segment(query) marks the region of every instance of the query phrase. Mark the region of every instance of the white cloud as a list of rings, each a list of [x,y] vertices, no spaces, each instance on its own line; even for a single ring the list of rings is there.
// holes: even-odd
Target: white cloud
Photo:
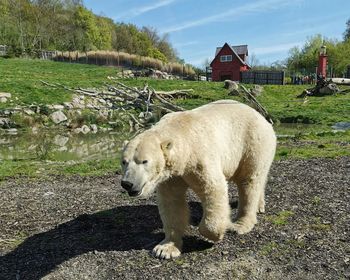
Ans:
[[[286,0],[259,0],[251,3],[236,7],[220,13],[206,17],[187,22],[177,25],[165,28],[160,32],[167,33],[174,32],[198,26],[201,26],[209,23],[216,22],[231,20],[236,19],[241,16],[244,16],[248,14],[257,13],[261,13],[273,10],[279,9],[284,6],[291,5],[295,5],[296,2],[299,2],[303,0],[296,0],[292,1]]]
[[[114,17],[115,20],[118,20],[122,18],[124,19],[128,18],[132,18],[148,12],[162,7],[167,6],[176,1],[174,0],[162,0],[158,1],[148,5],[135,8],[125,12],[124,13]]]

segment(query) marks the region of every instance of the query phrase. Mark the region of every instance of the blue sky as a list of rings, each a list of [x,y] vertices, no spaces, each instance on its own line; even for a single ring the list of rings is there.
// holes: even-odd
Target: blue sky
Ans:
[[[192,0],[84,0],[85,5],[95,13],[107,16],[118,22],[132,23],[140,27],[145,26],[151,26],[157,29],[160,34],[168,33],[170,41],[178,52],[179,57],[190,63],[200,67],[207,58],[213,59],[216,47],[221,46],[226,42],[232,45],[248,44],[249,54],[255,54],[259,62],[268,64],[287,57],[289,49],[295,46],[302,46],[308,37],[317,34],[321,34],[326,37],[341,40],[345,29],[345,23],[350,17],[350,0],[222,0],[218,1]]]

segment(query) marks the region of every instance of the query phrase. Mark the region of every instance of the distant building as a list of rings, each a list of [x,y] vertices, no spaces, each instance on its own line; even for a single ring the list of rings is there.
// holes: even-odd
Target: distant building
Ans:
[[[240,72],[246,71],[250,69],[250,67],[247,62],[248,50],[248,45],[231,46],[225,43],[223,47],[218,47],[216,50],[215,57],[210,65],[212,69],[212,81],[222,81],[227,80],[240,81]]]

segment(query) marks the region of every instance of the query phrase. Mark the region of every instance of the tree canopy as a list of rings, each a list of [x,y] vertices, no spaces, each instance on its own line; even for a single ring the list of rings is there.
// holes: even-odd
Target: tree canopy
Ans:
[[[16,55],[27,54],[31,54],[37,50],[83,51],[98,50],[114,50],[161,59],[165,62],[178,60],[175,50],[169,42],[167,35],[160,36],[154,28],[148,27],[139,28],[133,24],[115,23],[112,19],[102,16],[95,15],[94,13],[86,8],[81,0],[0,0],[0,45],[7,45],[12,53]]]

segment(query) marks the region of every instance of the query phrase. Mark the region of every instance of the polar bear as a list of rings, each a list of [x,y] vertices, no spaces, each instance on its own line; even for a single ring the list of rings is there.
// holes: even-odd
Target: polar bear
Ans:
[[[203,207],[203,216],[199,225],[199,231],[206,238],[215,242],[221,240],[228,229],[240,234],[250,232],[257,222],[257,212],[265,212],[264,191],[268,173],[274,157],[276,146],[276,137],[271,124],[267,122],[263,116],[247,105],[231,100],[220,100],[189,111],[171,113],[164,116],[158,123],[148,130],[138,135],[124,146],[122,157],[122,167],[123,175],[121,183],[122,187],[127,190],[130,196],[148,197],[156,188],[157,192],[158,206],[166,238],[152,250],[155,257],[167,259],[178,257],[181,253],[183,235],[189,223],[189,211],[186,199],[186,192],[190,187],[200,199]],[[238,187],[239,198],[237,220],[231,223],[228,192],[228,182],[234,182]]]

